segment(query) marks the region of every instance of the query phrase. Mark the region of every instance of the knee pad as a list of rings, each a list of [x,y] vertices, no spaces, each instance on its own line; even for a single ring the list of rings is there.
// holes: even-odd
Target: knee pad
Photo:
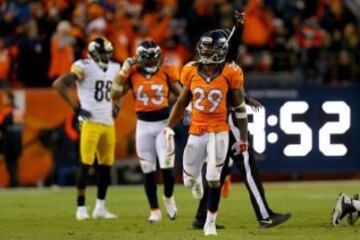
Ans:
[[[192,177],[187,175],[184,172],[183,177],[184,186],[187,188],[191,188],[195,185],[196,181],[196,179]]]
[[[145,174],[156,171],[156,164],[150,161],[146,160],[140,159],[140,165],[143,173]]]
[[[175,162],[175,153],[171,153],[173,154],[166,155],[166,157],[164,158],[160,158],[159,161],[159,165],[161,169],[163,169],[174,168]]]

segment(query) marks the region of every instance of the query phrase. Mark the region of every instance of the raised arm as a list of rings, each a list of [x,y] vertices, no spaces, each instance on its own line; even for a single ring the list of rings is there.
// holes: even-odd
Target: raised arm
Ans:
[[[231,37],[229,41],[229,48],[228,53],[226,57],[226,62],[237,61],[238,49],[240,45],[242,36],[243,28],[245,20],[245,12],[241,12],[236,10],[235,13],[235,30]]]
[[[114,101],[117,101],[121,99],[126,93],[129,89],[129,85],[126,82],[126,78],[127,78],[131,68],[131,66],[137,63],[136,58],[129,58],[124,61],[124,62],[122,67],[119,72],[116,76],[112,85],[111,92],[111,96]]]

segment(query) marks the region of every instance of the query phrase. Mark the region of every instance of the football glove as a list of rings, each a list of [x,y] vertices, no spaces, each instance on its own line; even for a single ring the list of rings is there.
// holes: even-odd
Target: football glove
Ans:
[[[175,133],[173,129],[169,127],[166,127],[163,131],[163,132],[165,136],[166,142],[166,146],[168,154],[172,154],[175,150],[175,141],[174,139]]]
[[[192,112],[187,110],[185,110],[184,116],[182,121],[185,126],[190,126],[192,119]]]
[[[241,142],[236,142],[232,145],[231,150],[234,150],[234,155],[236,156],[240,154],[248,151],[248,142],[240,141]]]
[[[116,105],[115,103],[112,109],[112,117],[115,118],[117,117],[120,111],[120,106],[121,108],[120,104],[117,103]]]
[[[81,106],[80,106],[76,108],[75,111],[76,115],[80,117],[84,120],[89,120],[92,116],[91,112],[90,112],[86,110],[81,108]]]

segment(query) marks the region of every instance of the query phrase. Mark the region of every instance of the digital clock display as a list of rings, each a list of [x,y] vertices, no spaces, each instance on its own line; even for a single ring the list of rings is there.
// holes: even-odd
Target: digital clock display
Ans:
[[[278,123],[282,132],[286,134],[299,136],[299,143],[288,144],[282,151],[284,155],[289,157],[300,156],[307,156],[314,147],[317,147],[322,152],[324,156],[345,156],[348,150],[344,143],[331,143],[331,135],[336,135],[343,134],[350,129],[351,110],[348,104],[343,101],[327,101],[322,104],[321,110],[328,114],[336,114],[339,120],[325,123],[319,130],[318,146],[313,145],[313,130],[306,122],[294,121],[293,118],[294,115],[306,114],[309,109],[309,104],[304,101],[287,101],[279,108],[279,118],[275,115],[266,115],[266,109],[262,108],[259,112],[254,112],[248,105],[247,110],[250,116],[251,114],[253,120],[249,124],[249,130],[253,137],[253,148],[258,153],[265,153],[267,143],[274,144],[279,140],[279,135],[275,132],[266,133],[266,124],[270,127],[275,127]]]
[[[259,100],[264,107],[258,112],[254,112],[248,105],[249,123],[249,130],[252,137],[252,145],[260,160],[260,164],[269,170],[304,171],[351,171],[360,170],[360,151],[358,145],[360,133],[360,88],[342,88],[338,89],[324,88],[305,88],[303,89],[284,89],[272,90],[266,89],[248,90],[249,96]]]

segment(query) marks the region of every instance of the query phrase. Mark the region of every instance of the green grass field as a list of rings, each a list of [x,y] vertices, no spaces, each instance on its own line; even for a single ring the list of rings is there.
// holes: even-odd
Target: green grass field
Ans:
[[[75,220],[75,188],[65,188],[57,190],[47,189],[28,189],[0,190],[0,239],[29,239],[33,240],[48,239],[52,240],[61,239],[153,239],[175,240],[180,239],[204,239],[202,231],[189,229],[198,203],[191,197],[191,191],[178,184],[175,193],[179,212],[178,217],[174,222],[168,219],[163,208],[163,221],[157,225],[151,225],[147,222],[148,212],[147,203],[141,186],[130,187],[126,186],[112,187],[109,192],[107,203],[108,208],[119,215],[118,220],[92,220],[80,222]],[[280,240],[300,239],[304,240],[335,239],[339,240],[352,239],[359,239],[360,222],[354,226],[349,226],[345,220],[340,226],[333,228],[330,224],[330,215],[336,199],[337,194],[341,191],[352,194],[360,191],[360,182],[352,181],[344,182],[316,182],[294,183],[269,183],[265,184],[268,199],[272,209],[279,212],[292,212],[293,216],[291,220],[282,225],[269,229],[263,229],[259,228],[246,191],[243,185],[237,184],[233,185],[230,197],[221,201],[218,223],[227,225],[225,230],[218,230],[218,237],[207,237],[207,239],[247,239]],[[95,188],[90,188],[87,195],[88,199],[87,203],[92,211],[96,194]]]

